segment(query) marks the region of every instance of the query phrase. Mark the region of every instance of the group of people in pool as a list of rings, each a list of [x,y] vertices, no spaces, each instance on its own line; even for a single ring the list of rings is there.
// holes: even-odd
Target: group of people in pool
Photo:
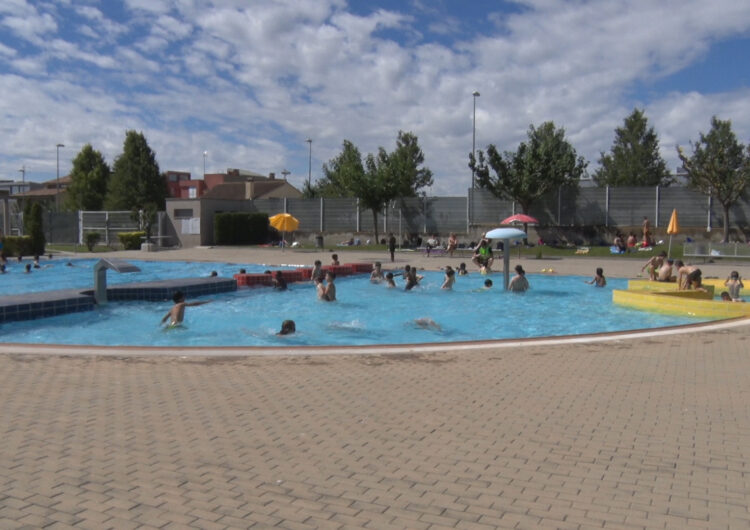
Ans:
[[[51,264],[45,265],[40,265],[40,256],[36,255],[33,259],[33,263],[29,263],[27,262],[24,266],[24,273],[29,275],[32,271],[32,269],[42,269],[47,268],[52,266]],[[9,268],[7,256],[4,254],[0,254],[0,274],[5,274],[9,272]],[[17,256],[17,263],[23,263],[23,256]],[[49,259],[52,259],[52,254],[49,254]]]

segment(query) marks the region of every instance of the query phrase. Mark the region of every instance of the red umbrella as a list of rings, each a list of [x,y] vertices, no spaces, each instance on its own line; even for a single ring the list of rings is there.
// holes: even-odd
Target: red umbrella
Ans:
[[[538,224],[538,220],[528,215],[524,214],[515,214],[501,221],[500,224],[510,224],[515,222],[519,223],[530,224]]]

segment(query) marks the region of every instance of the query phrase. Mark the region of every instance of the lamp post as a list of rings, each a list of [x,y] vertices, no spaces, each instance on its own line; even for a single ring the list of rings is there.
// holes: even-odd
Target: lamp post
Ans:
[[[472,144],[472,156],[476,157],[475,143],[476,131],[476,101],[480,94],[478,91],[474,91],[472,95],[473,95],[473,121]],[[473,167],[472,170],[471,189],[473,190],[475,186],[475,170]]]
[[[203,154],[203,177],[205,181],[206,171],[206,167],[207,151],[204,151]]]
[[[26,172],[25,165],[18,170],[22,175],[22,183],[25,183],[25,174]]]
[[[291,173],[290,171],[285,168],[285,169],[282,170],[281,173],[283,176],[284,180],[287,180],[288,175],[292,174]]]
[[[311,153],[312,139],[308,137],[305,141],[309,144],[309,158],[308,179],[308,190],[311,189]]]
[[[56,195],[55,199],[56,205],[56,211],[59,212],[60,187],[59,166],[59,149],[64,146],[64,144],[58,143],[56,146],[57,172],[56,170]]]

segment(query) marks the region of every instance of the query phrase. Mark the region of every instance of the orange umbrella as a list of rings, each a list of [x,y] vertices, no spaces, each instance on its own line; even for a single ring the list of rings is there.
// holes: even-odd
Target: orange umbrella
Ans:
[[[671,251],[672,235],[679,233],[679,226],[677,209],[673,209],[673,210],[667,230],[667,233],[670,237],[669,241],[668,254],[668,258],[670,257]]]
[[[299,225],[299,220],[287,213],[279,213],[269,218],[269,222],[273,227],[282,232],[282,252],[285,247],[284,240],[286,231],[290,231],[292,232],[298,229]]]

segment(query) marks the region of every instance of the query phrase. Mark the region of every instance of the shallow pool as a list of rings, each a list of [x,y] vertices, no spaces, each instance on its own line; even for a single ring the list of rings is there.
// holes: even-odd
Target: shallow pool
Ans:
[[[32,273],[26,274],[24,270],[27,263],[34,263],[30,258],[20,262],[9,260],[6,274],[0,275],[0,295],[19,294],[69,288],[93,288],[93,268],[99,259],[50,259],[41,258],[39,269],[32,269]],[[115,284],[161,280],[178,278],[208,277],[212,271],[216,271],[219,276],[229,278],[238,273],[240,268],[245,268],[248,273],[262,272],[267,269],[277,269],[286,267],[271,267],[255,264],[238,264],[207,262],[181,262],[125,260],[141,268],[141,272],[120,274],[108,270],[107,279],[108,284]]]
[[[596,288],[584,283],[584,277],[529,275],[532,290],[522,294],[507,293],[496,287],[502,285],[502,274],[491,275],[496,286],[491,290],[477,292],[486,277],[475,274],[458,278],[453,291],[441,290],[442,272],[427,272],[420,288],[405,292],[400,281],[398,290],[369,282],[366,275],[337,279],[338,301],[330,303],[317,300],[312,284],[292,284],[287,292],[277,292],[269,288],[241,288],[238,292],[201,298],[211,303],[186,309],[184,327],[166,331],[159,324],[161,317],[171,308],[171,303],[114,303],[91,312],[73,314],[31,321],[6,323],[0,327],[3,342],[120,345],[177,346],[351,345],[442,342],[580,334],[656,327],[699,322],[699,319],[661,315],[626,309],[612,305],[612,288],[627,288],[627,280],[610,279],[607,288]],[[275,335],[284,319],[295,319],[298,333],[280,338]],[[422,329],[413,322],[421,318],[431,318],[441,329]],[[204,266],[209,270],[221,268],[219,264],[189,264]],[[226,267],[236,273],[238,264]]]

